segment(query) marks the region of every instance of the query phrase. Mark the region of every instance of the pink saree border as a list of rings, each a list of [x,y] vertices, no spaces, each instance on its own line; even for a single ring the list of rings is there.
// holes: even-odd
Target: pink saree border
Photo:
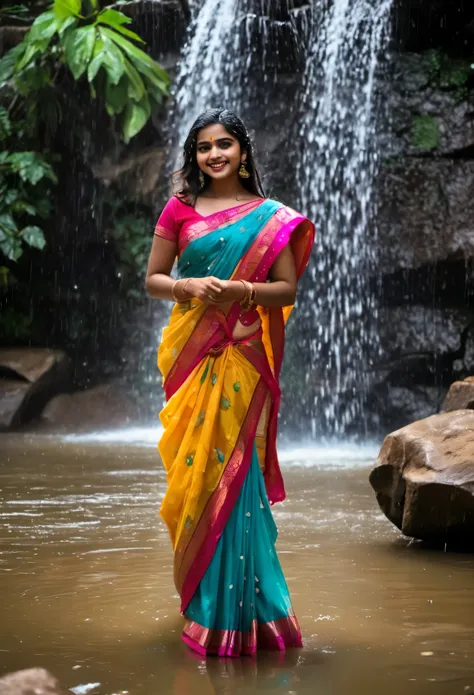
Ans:
[[[237,499],[251,463],[253,444],[260,414],[267,394],[267,387],[264,380],[260,379],[255,389],[248,411],[232,454],[222,475],[218,485],[211,495],[197,524],[194,533],[184,549],[176,548],[175,557],[179,564],[175,565],[175,583],[181,598],[181,612],[184,613],[212,558],[215,548]]]
[[[182,634],[182,640],[192,649],[203,655],[211,654],[228,657],[238,657],[244,655],[254,655],[258,647],[263,649],[284,651],[289,648],[299,648],[303,647],[300,627],[295,616],[291,615],[268,623],[257,624],[257,620],[252,621],[250,632],[243,632],[236,630],[213,630],[202,626],[197,622],[187,619]]]

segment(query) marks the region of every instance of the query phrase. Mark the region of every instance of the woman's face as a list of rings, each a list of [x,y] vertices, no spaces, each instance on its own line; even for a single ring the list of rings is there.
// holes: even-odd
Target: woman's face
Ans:
[[[199,168],[212,179],[221,180],[231,177],[235,177],[241,164],[241,160],[245,160],[246,156],[241,150],[240,144],[236,137],[230,134],[222,124],[213,124],[200,130],[197,135],[196,157]]]

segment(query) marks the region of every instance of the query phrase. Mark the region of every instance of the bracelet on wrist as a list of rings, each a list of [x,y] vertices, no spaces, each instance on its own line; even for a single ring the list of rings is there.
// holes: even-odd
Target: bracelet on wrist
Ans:
[[[245,288],[245,293],[241,301],[240,300],[240,305],[243,309],[248,310],[256,303],[256,289],[254,285],[248,281],[244,280],[240,280]]]
[[[182,283],[184,279],[184,284],[182,288],[184,295],[187,295],[186,289],[187,285],[192,278],[185,279],[181,278],[174,282],[171,288],[171,292],[173,299],[176,303],[183,303],[187,301],[190,297],[190,295],[184,297],[180,300],[176,293],[176,290],[178,286],[178,283]]]

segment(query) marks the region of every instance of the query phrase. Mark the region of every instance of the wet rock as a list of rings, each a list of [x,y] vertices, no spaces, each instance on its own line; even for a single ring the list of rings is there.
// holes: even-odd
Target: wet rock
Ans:
[[[442,411],[447,412],[464,409],[470,409],[474,410],[474,375],[461,381],[454,382],[450,388],[443,404]]]
[[[378,503],[386,516],[407,536],[429,541],[442,542],[455,542],[474,545],[474,412],[470,410],[458,410],[452,412],[435,415],[413,423],[388,435],[384,441],[375,466],[370,475],[370,482],[376,493]]]
[[[51,397],[70,388],[71,376],[71,365],[69,359],[62,351],[43,348],[12,348],[10,349],[0,349],[0,429],[16,428],[39,416],[45,405]]]
[[[165,152],[165,146],[158,146],[141,151],[129,152],[118,163],[108,156],[91,168],[95,177],[108,187],[112,185],[125,194],[144,203],[149,203],[150,197],[157,188],[160,181],[164,177],[163,167]]]
[[[460,260],[474,258],[474,197],[472,193],[474,182],[474,160],[470,161],[443,159],[405,159],[384,168],[382,176],[382,202],[380,213],[381,270],[388,273],[397,268],[415,268],[428,264],[434,265],[438,262],[449,258]]]
[[[39,668],[30,668],[4,675],[0,679],[0,695],[66,695],[71,692],[63,688],[55,677],[45,669]]]
[[[126,426],[139,420],[139,411],[136,404],[118,384],[106,384],[78,392],[56,396],[48,403],[41,416],[41,427],[46,429],[83,431]]]
[[[394,135],[384,151],[384,156],[413,155],[425,155],[432,152],[438,155],[462,156],[474,147],[474,121],[472,114],[474,103],[474,94],[466,88],[472,71],[470,65],[472,61],[460,58],[454,59],[439,51],[428,51],[420,54],[413,53],[398,55],[395,60],[391,77],[392,88],[388,95],[388,106],[392,121],[392,130]]]

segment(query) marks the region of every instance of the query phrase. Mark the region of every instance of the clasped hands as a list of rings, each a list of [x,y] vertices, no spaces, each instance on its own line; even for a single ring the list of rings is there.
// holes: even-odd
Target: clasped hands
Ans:
[[[228,302],[239,301],[243,298],[245,290],[240,281],[232,281],[224,280],[211,276],[207,276],[209,277],[181,279],[174,283],[172,293],[176,300],[182,302],[186,301],[193,297],[198,299],[204,303],[214,305]]]

